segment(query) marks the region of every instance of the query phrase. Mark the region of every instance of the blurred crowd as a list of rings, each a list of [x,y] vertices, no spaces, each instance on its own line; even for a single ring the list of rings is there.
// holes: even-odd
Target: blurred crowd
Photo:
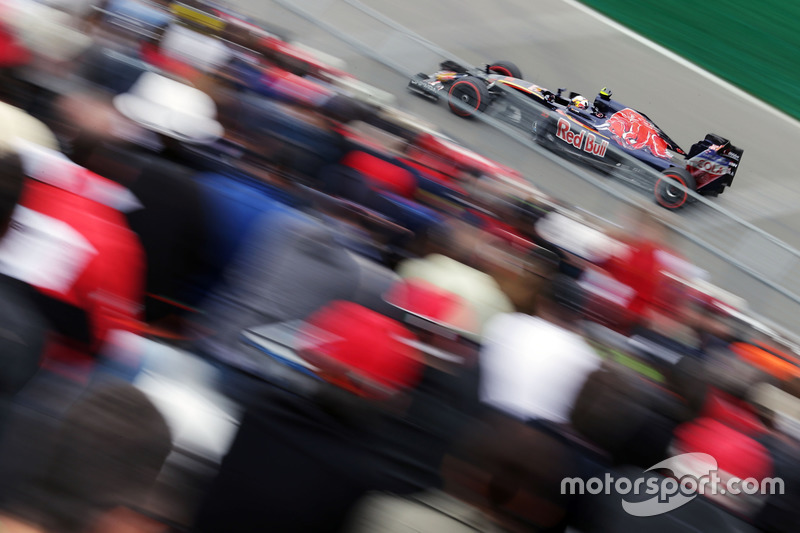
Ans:
[[[392,107],[386,95],[345,73],[335,61],[218,4],[132,0],[0,0],[0,531],[45,533],[178,532],[317,532],[794,531],[800,519],[800,367],[790,345],[757,332],[742,319],[740,301],[711,287],[705,274],[674,249],[664,225],[645,209],[630,209],[617,225],[580,214],[539,191],[517,172],[467,149],[427,124]],[[772,494],[702,495],[656,516],[634,516],[620,505],[624,494],[568,494],[564,479],[649,476],[657,481],[707,473],[709,465],[684,462],[682,472],[657,466],[664,460],[687,453],[710,455],[722,480],[780,478],[782,489]]]

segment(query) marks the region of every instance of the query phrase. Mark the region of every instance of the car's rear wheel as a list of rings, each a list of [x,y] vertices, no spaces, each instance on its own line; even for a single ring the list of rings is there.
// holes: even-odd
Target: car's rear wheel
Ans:
[[[685,169],[678,167],[673,167],[662,171],[662,175],[667,178],[674,180],[675,184],[669,182],[663,178],[659,178],[655,186],[655,198],[658,204],[668,209],[679,209],[689,202],[691,198],[689,191],[696,191],[696,183],[694,177]]]
[[[485,110],[489,103],[491,97],[487,87],[483,81],[473,76],[467,76],[456,81],[452,84],[449,90],[449,106],[452,112],[457,115],[463,117],[470,117]]]
[[[508,76],[520,79],[522,78],[522,74],[520,68],[510,61],[497,61],[490,64],[488,67],[489,72],[505,76]]]

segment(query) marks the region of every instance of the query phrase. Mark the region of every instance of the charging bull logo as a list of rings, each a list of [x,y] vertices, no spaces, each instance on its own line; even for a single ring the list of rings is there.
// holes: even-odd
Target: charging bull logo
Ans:
[[[664,158],[668,157],[667,144],[659,135],[650,122],[643,115],[629,108],[613,114],[606,122],[606,126],[611,133],[616,136],[620,144],[632,150],[646,149],[655,156]]]

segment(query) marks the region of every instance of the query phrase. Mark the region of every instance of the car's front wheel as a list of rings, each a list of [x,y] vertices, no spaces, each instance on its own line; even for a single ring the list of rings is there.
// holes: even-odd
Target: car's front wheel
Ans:
[[[452,112],[457,115],[463,117],[470,117],[485,110],[489,103],[491,96],[488,89],[483,81],[478,78],[471,76],[467,76],[454,82],[451,86],[448,93],[449,97],[449,106]]]
[[[672,210],[681,208],[690,201],[691,197],[689,191],[696,191],[696,183],[694,178],[686,169],[678,167],[673,167],[662,171],[663,177],[658,179],[655,186],[655,199],[661,206]],[[672,183],[663,178],[669,178],[676,183]]]
[[[515,78],[522,79],[521,69],[515,64],[509,61],[495,61],[488,66],[488,71],[492,73]]]

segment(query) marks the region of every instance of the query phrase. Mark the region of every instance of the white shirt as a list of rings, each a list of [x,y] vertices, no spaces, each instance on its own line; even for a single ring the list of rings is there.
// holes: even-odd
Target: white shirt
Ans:
[[[560,423],[567,422],[576,399],[589,374],[600,367],[602,360],[581,336],[540,318],[520,313],[497,315],[488,325],[480,358],[481,372],[481,401],[520,419],[540,418]]]

